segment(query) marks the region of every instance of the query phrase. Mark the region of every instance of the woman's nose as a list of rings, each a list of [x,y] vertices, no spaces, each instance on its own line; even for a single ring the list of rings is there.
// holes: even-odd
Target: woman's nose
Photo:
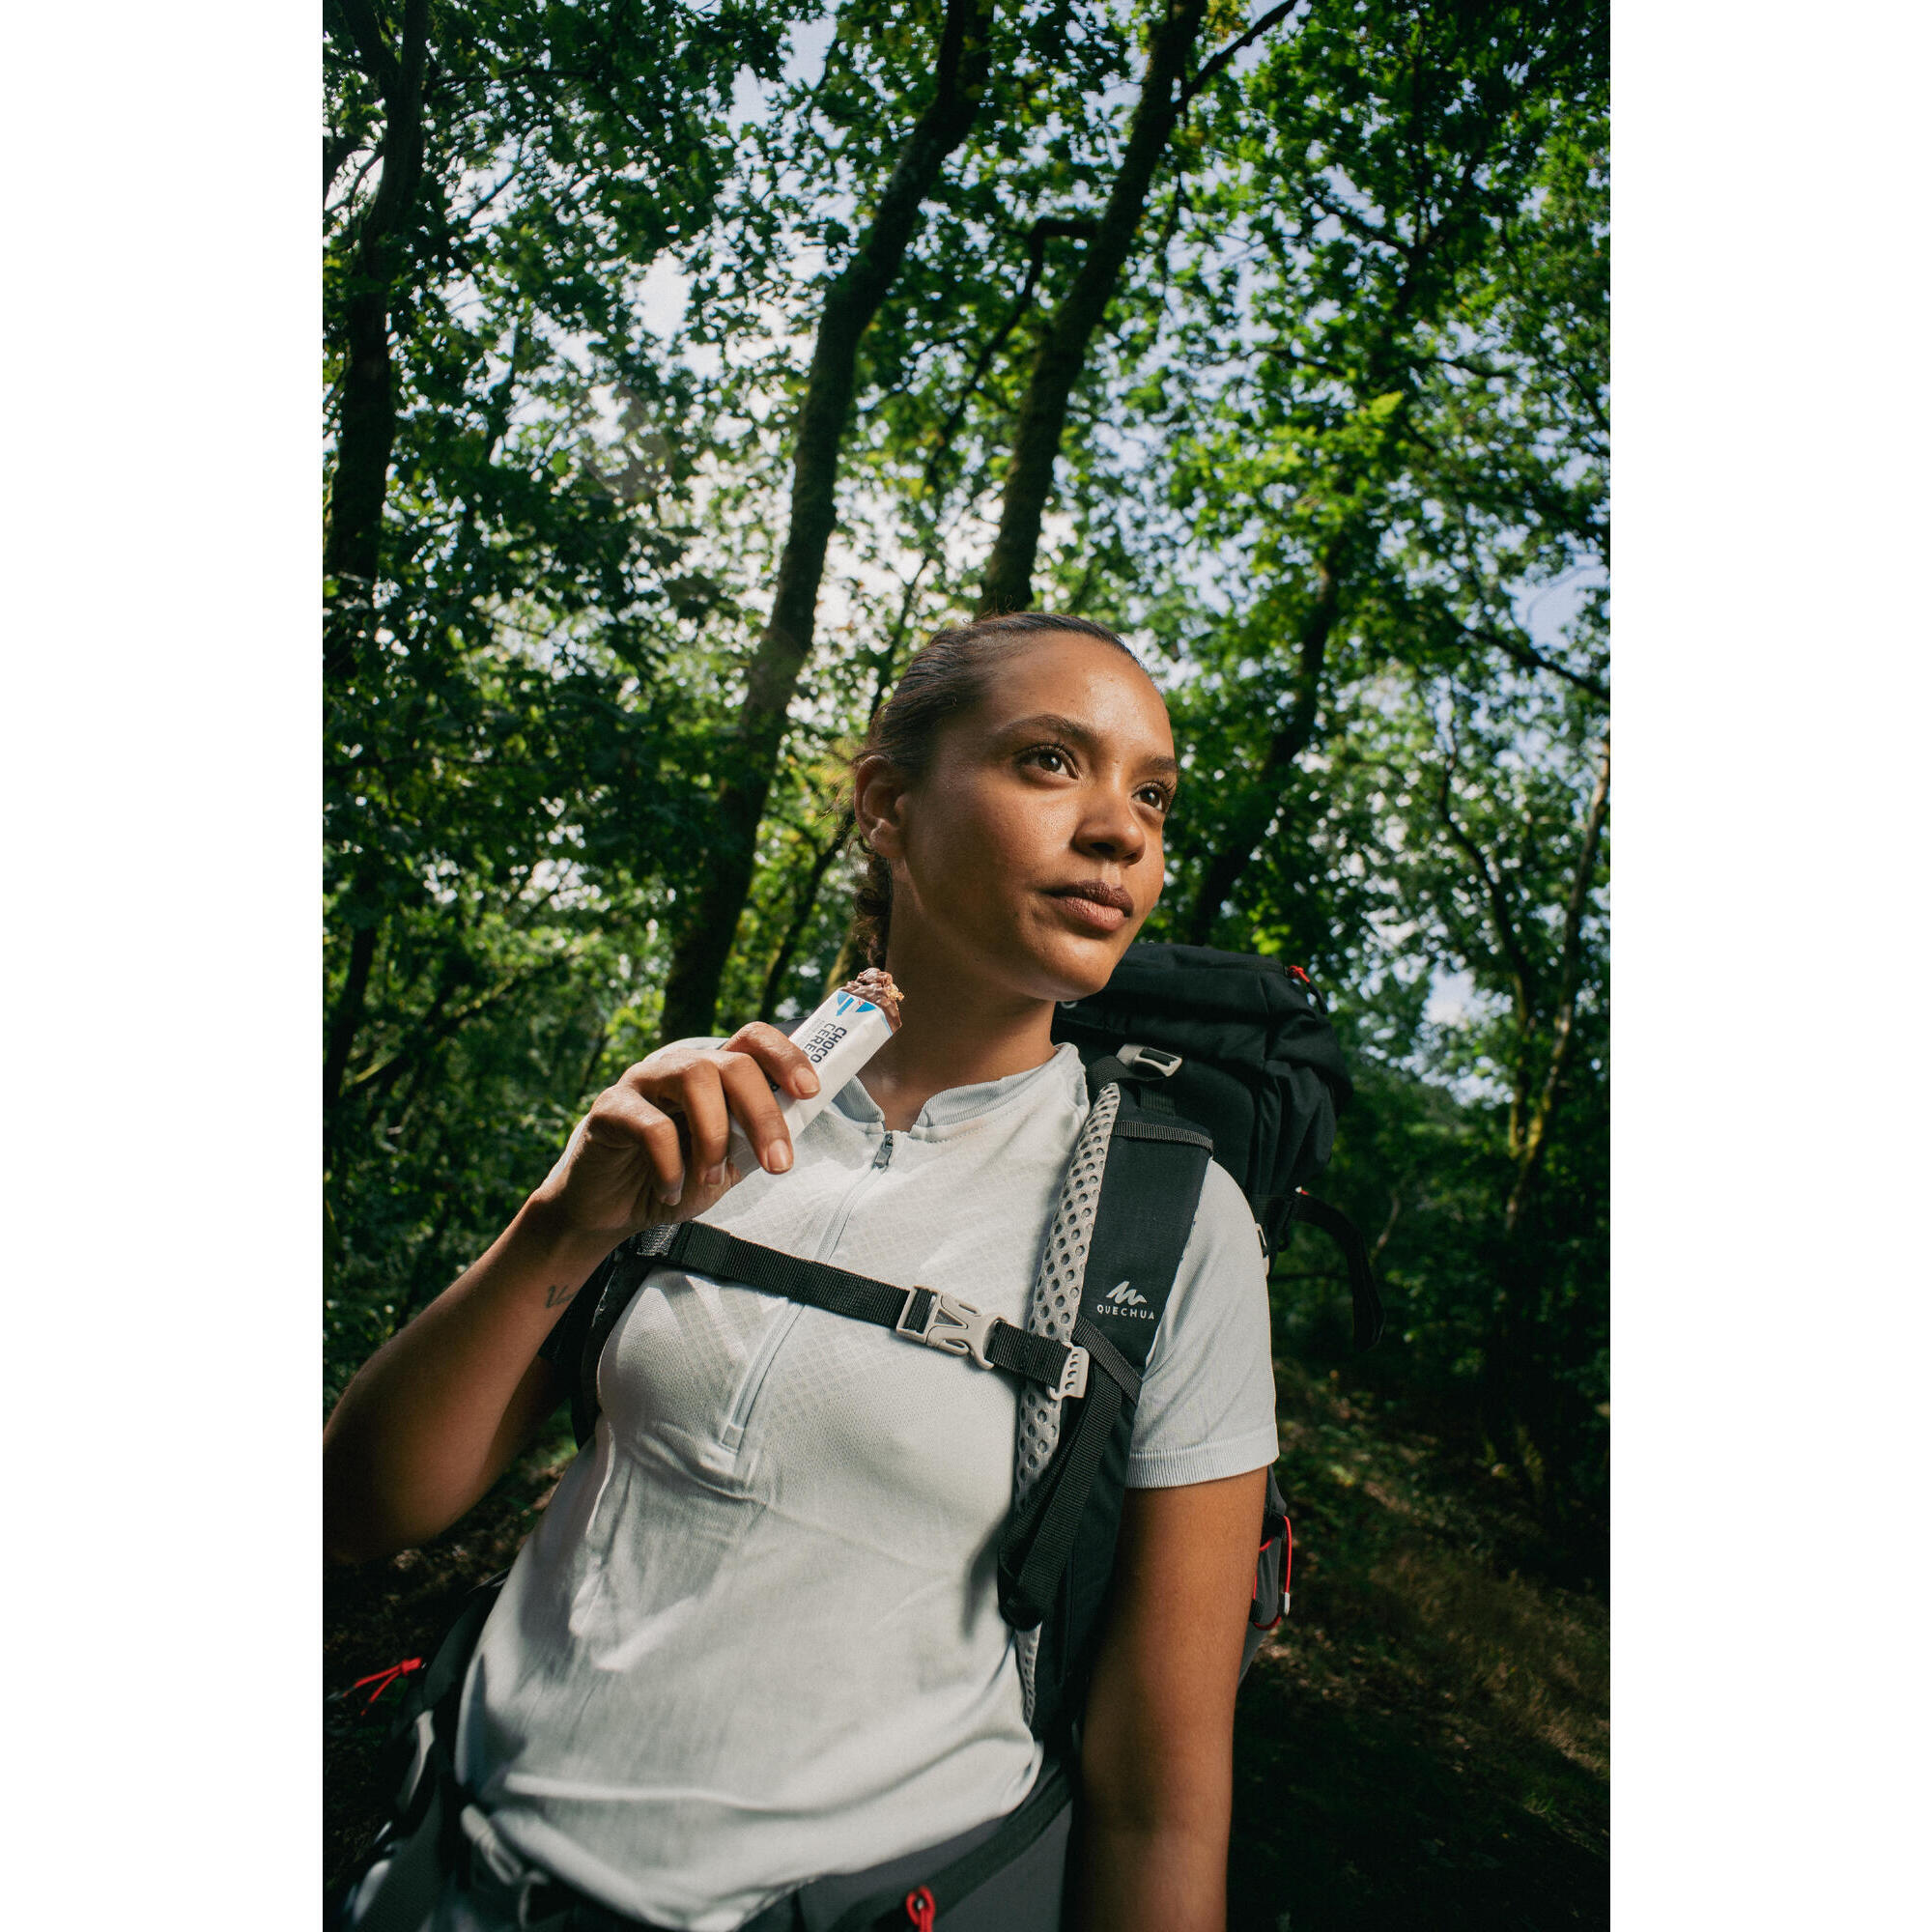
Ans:
[[[1082,851],[1124,865],[1132,865],[1141,857],[1147,846],[1147,830],[1134,810],[1132,796],[1123,790],[1117,794],[1107,787],[1094,798],[1076,835],[1076,844]]]

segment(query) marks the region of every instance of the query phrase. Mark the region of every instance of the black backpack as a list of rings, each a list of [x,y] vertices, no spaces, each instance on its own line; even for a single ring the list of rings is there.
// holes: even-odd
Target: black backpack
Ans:
[[[1353,1096],[1341,1050],[1318,992],[1303,969],[1270,958],[1190,946],[1150,943],[1131,946],[1102,992],[1059,1009],[1052,1036],[1076,1045],[1094,1090],[1109,1079],[1125,1079],[1210,1135],[1216,1159],[1243,1188],[1267,1254],[1276,1254],[1295,1220],[1320,1227],[1341,1245],[1350,1279],[1355,1346],[1366,1350],[1381,1337],[1383,1317],[1365,1244],[1346,1216],[1304,1191],[1332,1151],[1337,1116]]]
[[[1062,1421],[1050,1463],[1009,1518],[998,1555],[1001,1612],[1017,1632],[1035,1631],[1030,1722],[1059,1759],[1068,1757],[1111,1581],[1139,1381],[1180,1262],[1210,1156],[1243,1186],[1265,1253],[1274,1253],[1295,1221],[1312,1222],[1340,1239],[1348,1260],[1357,1346],[1372,1346],[1383,1321],[1364,1243],[1350,1222],[1303,1189],[1329,1157],[1338,1114],[1353,1092],[1318,995],[1300,968],[1205,948],[1143,943],[1129,948],[1103,992],[1061,1008],[1052,1032],[1080,1052],[1099,1122],[1104,1090],[1115,1087],[1076,1318],[1065,1341],[1018,1330],[950,1293],[891,1284],[763,1247],[698,1221],[647,1229],[613,1250],[565,1311],[541,1353],[573,1376],[573,1424],[581,1445],[596,1427],[596,1369],[607,1340],[653,1266],[671,1264],[892,1328],[906,1340],[958,1354],[1051,1392]],[[1293,1543],[1285,1504],[1270,1469],[1241,1670],[1284,1610]],[[434,1729],[421,1713],[438,1695],[449,1710],[494,1591],[488,1587],[436,1658],[430,1697],[413,1697],[402,1722],[415,1744],[411,1788],[424,1804],[421,1761]],[[968,1860],[974,1883],[1037,1841],[1043,1817],[1067,1802],[1064,1777]],[[964,1892],[964,1876],[948,1869],[931,1877],[928,1893],[941,1911]],[[1111,1299],[1130,1282],[1133,1306]]]

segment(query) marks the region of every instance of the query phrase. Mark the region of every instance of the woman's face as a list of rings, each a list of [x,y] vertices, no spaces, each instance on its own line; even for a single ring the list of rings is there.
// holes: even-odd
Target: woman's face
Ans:
[[[1178,772],[1165,704],[1145,672],[1123,652],[1097,639],[1064,633],[1031,638],[994,662],[982,704],[939,729],[927,774],[910,786],[887,774],[861,789],[862,823],[892,869],[895,887],[888,963],[910,981],[951,979],[960,991],[1028,1002],[1078,998],[1100,988],[1151,909],[1163,883],[1163,828]]]

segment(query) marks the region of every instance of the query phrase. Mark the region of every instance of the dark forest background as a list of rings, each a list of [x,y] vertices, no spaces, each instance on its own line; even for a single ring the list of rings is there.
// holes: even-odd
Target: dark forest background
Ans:
[[[1359,1088],[1323,1187],[1371,1236],[1391,1321],[1380,1350],[1351,1357],[1340,1262],[1311,1234],[1285,1250],[1273,1274],[1287,1486],[1302,1545],[1294,1608],[1243,1694],[1234,1920],[1267,1927],[1603,1924],[1607,1463],[1607,25],[1603,6],[1170,0],[791,5],[326,0],[326,1393],[494,1237],[596,1090],[657,1040],[808,1010],[846,965],[854,866],[839,796],[843,753],[925,634],[977,609],[1057,608],[1122,628],[1168,691],[1184,763],[1166,895],[1147,934],[1278,954],[1306,966],[1330,1000]],[[462,1577],[513,1546],[556,1467],[554,1442],[429,1552],[331,1582],[330,1691],[420,1644]],[[346,1846],[365,1817],[370,1713],[331,1706],[331,1817]]]

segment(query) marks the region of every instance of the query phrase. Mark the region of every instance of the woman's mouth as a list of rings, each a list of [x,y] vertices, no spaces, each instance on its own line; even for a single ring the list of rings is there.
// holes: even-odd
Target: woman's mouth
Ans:
[[[1132,915],[1133,897],[1122,888],[1110,886],[1098,881],[1083,881],[1067,887],[1049,889],[1048,895],[1077,923],[1095,934],[1110,934],[1117,931]]]

